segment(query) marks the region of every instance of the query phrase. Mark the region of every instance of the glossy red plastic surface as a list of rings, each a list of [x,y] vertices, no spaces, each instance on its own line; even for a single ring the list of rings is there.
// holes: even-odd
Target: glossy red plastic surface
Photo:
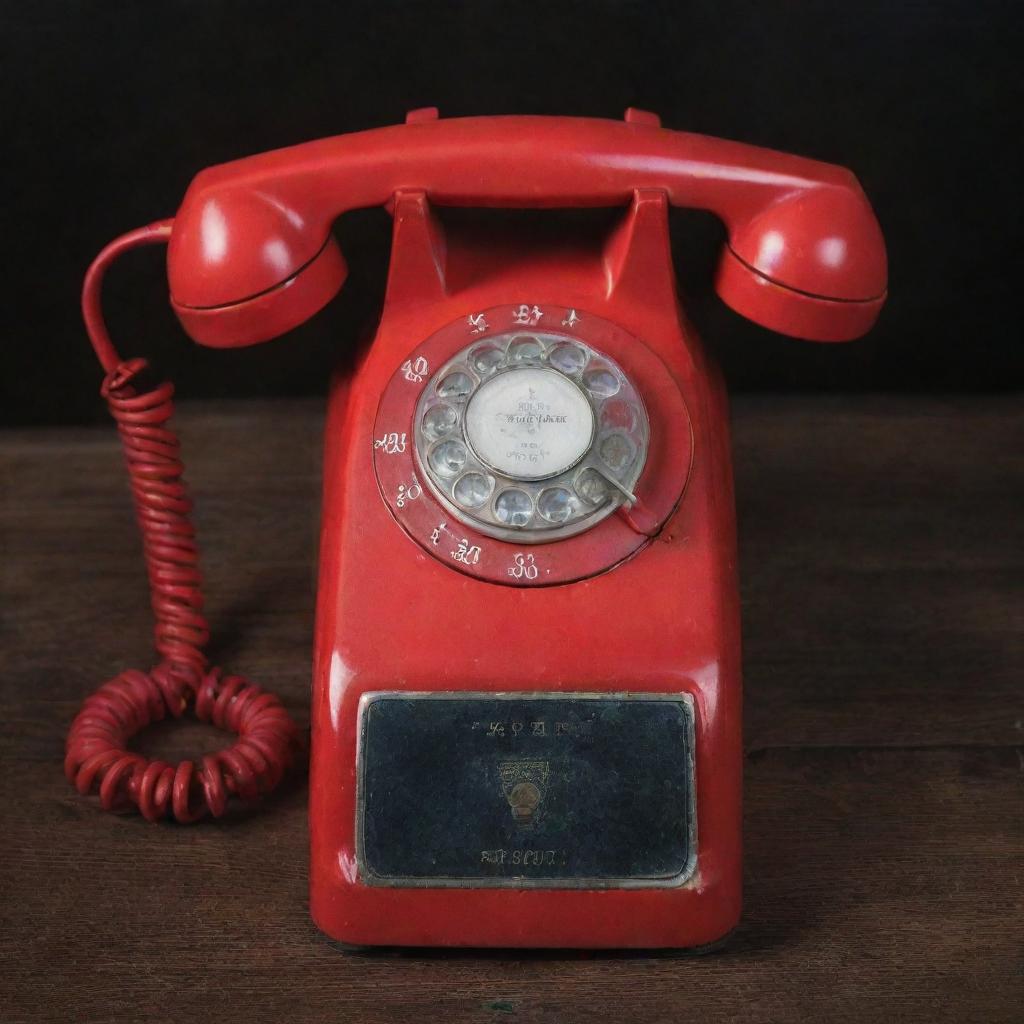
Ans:
[[[739,919],[741,877],[741,728],[739,633],[733,505],[724,392],[692,332],[677,314],[664,196],[639,194],[624,221],[604,248],[569,239],[555,248],[523,246],[490,233],[452,232],[444,242],[421,201],[398,199],[389,290],[380,327],[355,376],[336,380],[330,396],[312,713],[311,810],[311,909],[318,926],[337,939],[355,944],[612,947],[700,946],[724,936]],[[694,457],[683,500],[657,537],[618,567],[575,583],[537,588],[497,586],[444,565],[405,534],[380,496],[373,466],[374,426],[387,384],[423,338],[480,309],[521,302],[586,309],[624,328],[661,363],[690,411]],[[692,694],[696,715],[697,868],[692,880],[676,888],[585,890],[568,889],[398,888],[365,885],[360,879],[355,842],[357,707],[364,692],[381,690],[502,691],[626,691]]]
[[[662,129],[653,115],[631,110],[624,121],[547,117],[496,117],[439,120],[430,108],[413,113],[406,124],[316,141],[210,168],[196,177],[178,213],[169,251],[169,274],[174,307],[196,339],[210,345],[234,346],[264,339],[268,329],[259,328],[264,314],[273,325],[294,324],[327,300],[344,277],[339,265],[331,269],[318,262],[335,218],[350,209],[387,204],[397,191],[422,191],[434,205],[517,207],[626,206],[635,189],[660,189],[671,204],[711,210],[724,221],[729,235],[724,260],[734,257],[775,286],[771,289],[742,286],[734,269],[719,277],[721,297],[745,316],[805,337],[818,338],[822,318],[807,297],[863,305],[854,318],[866,330],[887,290],[885,248],[875,217],[855,178],[844,168],[733,142]],[[260,316],[214,316],[261,298]],[[314,289],[279,288],[314,271],[324,276]],[[197,318],[189,310],[208,311]]]

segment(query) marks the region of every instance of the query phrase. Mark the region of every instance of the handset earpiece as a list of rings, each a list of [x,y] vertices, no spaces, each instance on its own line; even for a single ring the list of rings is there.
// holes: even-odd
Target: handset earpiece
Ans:
[[[229,195],[184,205],[175,220],[169,243],[168,264],[171,305],[187,333],[198,343],[213,347],[240,347],[270,340],[296,327],[318,312],[338,291],[348,275],[345,260],[326,223],[316,222],[261,190],[236,189]]]
[[[852,174],[844,189],[828,185],[795,192],[757,210],[748,221],[729,224],[729,239],[722,252],[714,286],[722,300],[738,313],[774,331],[809,340],[846,341],[862,336],[874,323],[886,298],[887,266],[884,240],[872,209]]]

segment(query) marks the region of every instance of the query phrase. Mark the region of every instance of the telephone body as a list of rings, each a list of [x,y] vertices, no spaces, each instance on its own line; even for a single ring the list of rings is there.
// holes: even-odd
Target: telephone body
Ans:
[[[275,337],[314,314],[341,287],[346,266],[331,234],[331,222],[346,209],[385,204],[393,215],[393,246],[383,312],[373,342],[331,384],[327,415],[310,754],[311,913],[323,932],[348,944],[588,947],[703,947],[724,937],[738,922],[741,902],[741,685],[735,527],[726,399],[721,379],[678,304],[668,234],[669,205],[705,207],[722,217],[728,232],[715,287],[735,310],[774,330],[818,341],[850,340],[870,328],[886,296],[885,250],[872,210],[852,175],[838,167],[729,142],[663,130],[654,115],[630,109],[623,121],[507,116],[446,120],[426,109],[409,114],[407,124],[315,142],[212,168],[196,177],[177,215],[116,246],[167,240],[172,304],[189,335],[204,344],[230,348]],[[173,714],[190,701],[249,738],[249,747],[191,769],[149,765],[105,750],[87,724],[69,739],[68,772],[83,792],[98,785],[107,805],[135,803],[150,818],[219,812],[228,794],[257,795],[279,778],[296,738],[277,704],[218,674],[185,649],[154,596],[164,672],[146,698],[152,706],[180,675]],[[611,231],[538,241],[528,233],[443,224],[438,208],[449,207],[620,207]],[[98,261],[84,301],[91,335],[121,403],[140,401],[99,320]],[[258,704],[262,725],[242,720]]]

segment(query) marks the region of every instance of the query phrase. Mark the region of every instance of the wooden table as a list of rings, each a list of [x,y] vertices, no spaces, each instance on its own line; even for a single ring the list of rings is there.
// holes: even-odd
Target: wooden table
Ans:
[[[5,1021],[428,1022],[1021,1020],[1024,992],[1020,964],[1022,860],[1022,461],[1024,417],[1015,398],[744,398],[734,408],[745,636],[746,906],[743,925],[724,951],[698,959],[614,954],[471,952],[348,954],[316,931],[307,915],[305,782],[300,774],[262,810],[186,829],[103,814],[69,788],[61,773],[63,734],[84,694],[124,666],[149,666],[149,614],[138,546],[112,429],[12,431],[0,441],[5,493],[0,743],[2,800],[0,1019]],[[299,719],[308,721],[321,416],[317,403],[186,404],[179,416],[204,545],[215,658],[280,692]],[[220,738],[195,725],[159,728],[139,741],[146,752],[173,755]]]

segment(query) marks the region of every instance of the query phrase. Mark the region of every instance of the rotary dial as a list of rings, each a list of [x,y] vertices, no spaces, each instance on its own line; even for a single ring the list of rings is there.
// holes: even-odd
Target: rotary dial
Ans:
[[[430,489],[456,518],[490,536],[522,543],[540,543],[567,537],[594,526],[621,505],[630,502],[646,458],[649,433],[648,417],[638,393],[616,362],[582,342],[559,335],[521,331],[497,335],[462,349],[436,372],[424,389],[415,411],[414,436],[417,459]]]

